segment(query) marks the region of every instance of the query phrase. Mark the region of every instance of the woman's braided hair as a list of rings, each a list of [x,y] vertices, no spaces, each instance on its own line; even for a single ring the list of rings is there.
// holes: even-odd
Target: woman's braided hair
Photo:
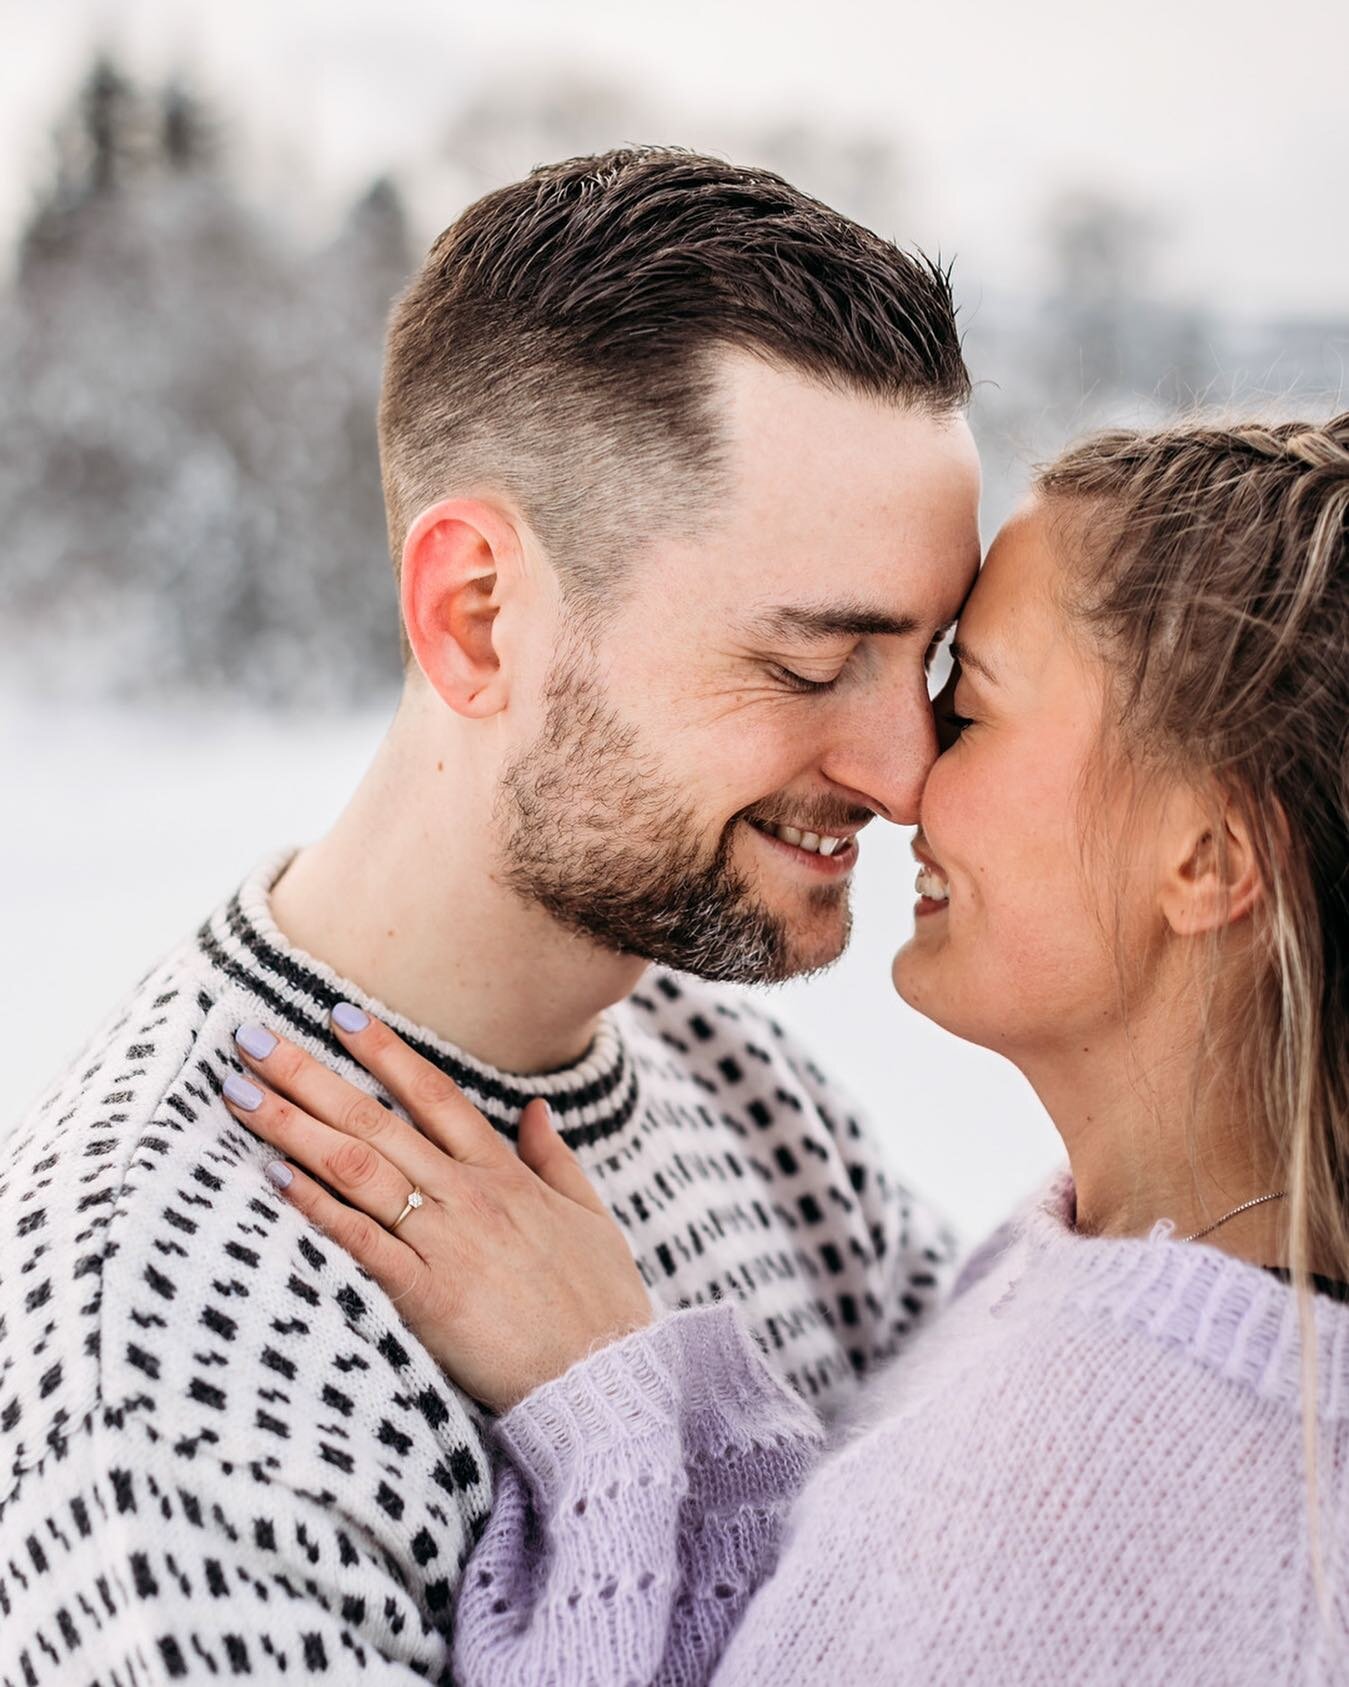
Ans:
[[[1072,530],[1069,613],[1092,633],[1116,681],[1112,729],[1135,763],[1215,780],[1242,813],[1255,846],[1265,893],[1257,915],[1263,940],[1230,1046],[1252,1118],[1287,1178],[1290,1257],[1299,1282],[1313,1260],[1349,1281],[1349,411],[1327,421],[1175,426],[1154,432],[1110,431],[1085,440],[1039,472],[1037,492]]]

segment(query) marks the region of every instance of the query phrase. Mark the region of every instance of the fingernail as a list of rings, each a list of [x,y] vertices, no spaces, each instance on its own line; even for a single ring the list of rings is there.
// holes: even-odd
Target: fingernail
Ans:
[[[278,1161],[269,1162],[266,1168],[266,1174],[279,1188],[287,1188],[293,1180],[293,1171],[284,1161]]]
[[[223,1089],[225,1096],[239,1107],[247,1111],[256,1110],[263,1098],[263,1091],[247,1079],[235,1074],[230,1074],[224,1082]]]
[[[554,1127],[554,1120],[553,1111],[549,1102],[545,1099],[542,1104],[545,1123],[550,1129]]]
[[[277,1045],[277,1038],[262,1026],[254,1022],[246,1022],[235,1031],[235,1041],[251,1056],[260,1060],[266,1058]]]
[[[347,1002],[341,1002],[332,1009],[332,1019],[338,1027],[350,1033],[358,1032],[366,1028],[369,1023],[369,1018],[359,1007]]]

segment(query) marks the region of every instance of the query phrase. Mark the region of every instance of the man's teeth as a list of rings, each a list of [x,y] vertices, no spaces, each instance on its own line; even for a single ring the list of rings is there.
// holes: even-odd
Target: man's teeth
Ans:
[[[920,895],[934,901],[944,902],[949,899],[949,883],[939,874],[930,868],[921,868],[917,875],[915,888]]]
[[[795,828],[783,824],[766,828],[774,835],[793,846],[829,857],[842,848],[848,840],[842,837],[822,835],[811,832],[803,833]]]

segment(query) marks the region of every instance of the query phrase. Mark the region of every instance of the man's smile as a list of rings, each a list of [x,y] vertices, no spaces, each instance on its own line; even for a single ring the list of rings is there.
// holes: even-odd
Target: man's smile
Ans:
[[[786,824],[767,828],[772,834],[788,844],[808,852],[830,857],[847,844],[850,839],[839,835],[821,834],[811,831],[803,831]]]
[[[809,831],[784,823],[776,823],[747,819],[746,824],[776,853],[823,876],[835,878],[845,876],[856,863],[859,852],[856,836],[860,823],[831,832]]]

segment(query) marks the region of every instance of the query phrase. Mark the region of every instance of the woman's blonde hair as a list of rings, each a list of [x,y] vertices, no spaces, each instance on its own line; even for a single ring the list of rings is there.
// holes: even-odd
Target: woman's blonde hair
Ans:
[[[1035,490],[1069,531],[1066,608],[1104,656],[1114,687],[1111,725],[1134,763],[1216,783],[1248,828],[1261,878],[1257,958],[1237,1003],[1238,1034],[1223,1041],[1267,1164],[1279,1166],[1286,1185],[1289,1262],[1302,1295],[1304,1335],[1310,1333],[1309,1271],[1315,1266],[1349,1282],[1349,415],[1348,411],[1324,423],[1180,425],[1156,432],[1109,431],[1087,439],[1039,472]],[[1308,1372],[1308,1470],[1314,1471],[1314,1376]]]

